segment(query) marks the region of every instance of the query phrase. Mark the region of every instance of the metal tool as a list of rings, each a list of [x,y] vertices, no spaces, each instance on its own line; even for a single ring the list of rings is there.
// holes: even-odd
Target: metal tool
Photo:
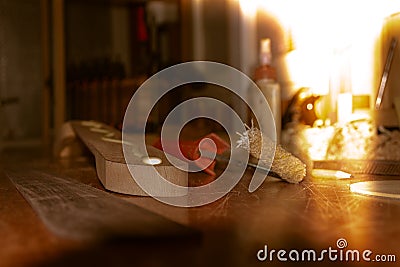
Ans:
[[[393,59],[394,53],[397,43],[397,38],[392,38],[388,54],[386,60],[383,73],[381,79],[375,106],[376,110],[380,109],[387,81],[391,66],[391,64]]]
[[[248,162],[244,162],[238,161],[232,163],[239,165],[237,166],[245,166],[249,167],[263,171],[269,176],[276,178],[283,179],[278,174],[272,171],[268,167],[261,164],[256,163],[255,161],[256,160],[251,157]],[[227,156],[223,155],[216,155],[215,158],[218,161],[216,162],[221,162],[228,163],[230,160],[231,159]]]

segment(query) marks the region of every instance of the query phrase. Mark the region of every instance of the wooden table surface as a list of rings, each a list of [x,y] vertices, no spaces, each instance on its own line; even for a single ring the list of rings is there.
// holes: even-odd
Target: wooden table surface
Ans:
[[[250,169],[235,188],[223,198],[206,206],[194,208],[180,208],[168,206],[148,197],[136,197],[110,193],[134,204],[194,229],[200,233],[199,237],[175,240],[117,240],[113,242],[97,243],[80,242],[59,237],[51,233],[2,171],[9,169],[35,169],[59,174],[100,189],[104,190],[96,176],[94,164],[91,157],[78,157],[66,160],[57,160],[51,157],[48,148],[34,148],[3,151],[0,156],[0,257],[0,266],[210,266],[285,266],[289,263],[281,262],[275,257],[273,261],[260,262],[257,258],[257,252],[266,245],[271,249],[299,250],[312,249],[319,251],[330,248],[337,249],[336,241],[343,237],[348,243],[347,249],[371,250],[373,255],[396,255],[397,265],[400,261],[400,201],[396,200],[356,195],[349,191],[349,184],[358,181],[392,179],[400,179],[400,177],[357,175],[351,180],[318,179],[309,177],[300,184],[289,184],[269,177],[258,190],[250,194],[247,189],[251,175]],[[333,262],[326,259],[320,266],[344,264],[351,266],[396,266],[396,263],[352,262]],[[189,179],[201,181],[208,178],[206,174],[193,174]],[[310,262],[291,262],[292,264],[310,266]]]

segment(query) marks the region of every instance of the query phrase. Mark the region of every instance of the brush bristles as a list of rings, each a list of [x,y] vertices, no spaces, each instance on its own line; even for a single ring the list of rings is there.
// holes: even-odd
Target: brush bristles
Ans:
[[[271,171],[277,173],[281,178],[290,183],[298,183],[302,181],[306,175],[306,165],[299,159],[287,151],[278,144],[275,150],[275,156],[273,153],[275,145],[275,142],[268,138],[263,136],[260,130],[252,125],[252,127],[245,126],[247,129],[245,133],[239,134],[240,138],[238,142],[238,147],[241,147],[245,149],[254,157],[260,160],[265,164],[271,164]]]

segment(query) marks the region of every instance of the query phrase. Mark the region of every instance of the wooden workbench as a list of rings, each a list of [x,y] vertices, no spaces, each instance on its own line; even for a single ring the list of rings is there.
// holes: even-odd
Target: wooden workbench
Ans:
[[[400,201],[356,195],[349,191],[349,184],[356,181],[383,179],[400,179],[400,177],[391,177],[359,175],[350,180],[325,180],[310,178],[299,184],[291,184],[268,178],[257,191],[251,194],[247,190],[252,171],[248,170],[240,183],[226,196],[211,204],[196,208],[178,208],[165,205],[149,197],[138,197],[114,194],[116,196],[179,223],[199,231],[200,235],[194,238],[147,240],[140,239],[116,240],[112,242],[88,243],[59,237],[51,233],[2,171],[9,169],[36,169],[62,175],[99,189],[104,190],[96,176],[94,163],[91,156],[60,160],[52,159],[48,148],[39,147],[35,148],[3,151],[0,157],[0,266],[276,266],[285,266],[289,263],[281,263],[275,258],[273,262],[260,262],[255,254],[267,244],[269,249],[308,249],[321,250],[329,247],[336,248],[336,241],[340,238],[345,238],[349,249],[370,250],[377,254],[396,254],[398,265],[400,261]],[[347,263],[351,266],[396,266],[396,263],[375,264],[361,261]],[[190,179],[197,180],[208,179],[207,174],[191,174]],[[338,266],[338,262],[326,261],[320,266]],[[304,262],[304,266],[310,266],[310,262]]]

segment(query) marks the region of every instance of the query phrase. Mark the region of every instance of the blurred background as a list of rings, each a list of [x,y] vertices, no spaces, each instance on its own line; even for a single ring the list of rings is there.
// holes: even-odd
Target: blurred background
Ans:
[[[391,74],[386,85],[385,97],[380,111],[374,111],[376,97],[391,40],[400,34],[400,1],[387,0],[375,1],[343,0],[319,1],[313,0],[97,0],[0,0],[0,140],[2,147],[34,144],[49,142],[64,121],[74,119],[88,119],[99,120],[120,128],[126,107],[135,90],[149,77],[161,69],[177,63],[194,60],[209,60],[227,64],[240,70],[252,77],[259,60],[259,43],[262,38],[271,38],[273,64],[277,72],[277,79],[281,89],[282,114],[286,113],[295,96],[312,101],[303,106],[313,114],[302,113],[302,122],[312,127],[332,124],[345,120],[356,114],[384,114],[385,124],[391,127],[398,127],[393,100],[399,95],[397,74]],[[211,96],[222,100],[234,108],[246,122],[247,108],[236,96],[228,94],[225,89],[201,84],[177,89],[165,96],[152,113],[148,123],[150,131],[157,129],[171,108],[183,100],[197,96]],[[395,52],[390,73],[399,72],[400,64],[399,54]],[[317,106],[316,99],[322,100]],[[299,96],[302,89],[305,94]]]

